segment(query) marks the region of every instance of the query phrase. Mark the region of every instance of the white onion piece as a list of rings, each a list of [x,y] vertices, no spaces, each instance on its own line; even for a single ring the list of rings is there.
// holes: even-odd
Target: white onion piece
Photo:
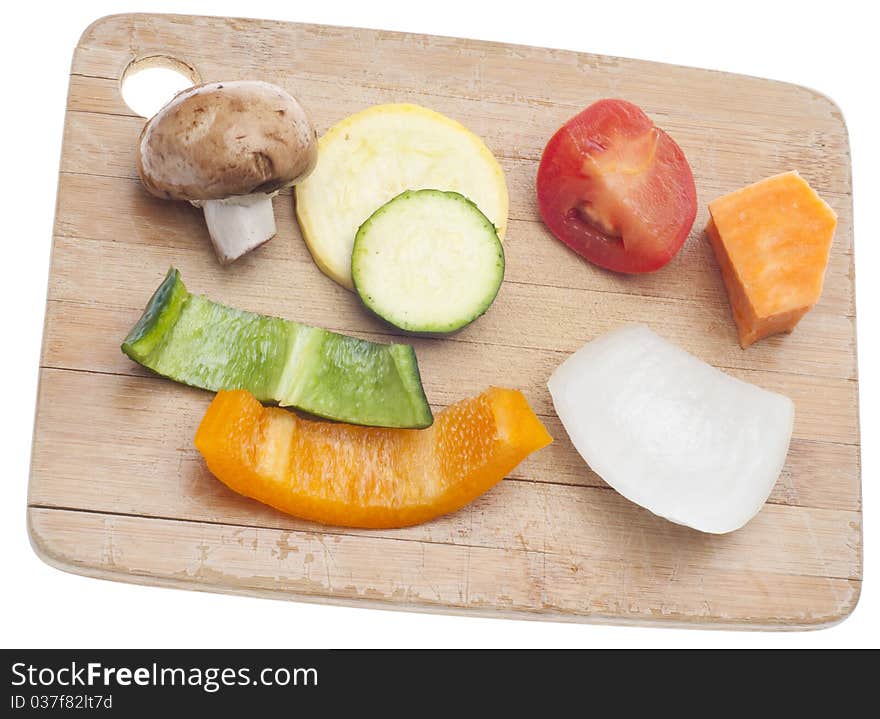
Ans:
[[[669,520],[707,533],[726,533],[742,527],[760,510],[783,468],[793,428],[794,406],[790,399],[726,375],[655,334],[642,324],[619,328],[588,343],[559,366],[547,383],[557,412],[577,451],[599,476],[626,498]]]

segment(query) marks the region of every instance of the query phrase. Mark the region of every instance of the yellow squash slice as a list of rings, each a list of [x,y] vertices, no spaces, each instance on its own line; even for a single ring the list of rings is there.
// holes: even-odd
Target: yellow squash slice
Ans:
[[[502,168],[481,139],[459,123],[437,112],[413,104],[389,104],[370,107],[341,121],[320,138],[318,146],[318,163],[314,172],[295,189],[297,217],[305,240],[315,261],[324,273],[343,286],[352,289],[351,258],[354,239],[359,227],[374,211],[405,190],[433,189],[458,192],[473,202],[496,227],[499,239],[503,239],[507,224],[508,192]]]

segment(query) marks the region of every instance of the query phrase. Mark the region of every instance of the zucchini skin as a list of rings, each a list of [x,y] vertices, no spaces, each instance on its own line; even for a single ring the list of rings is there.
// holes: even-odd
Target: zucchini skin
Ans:
[[[375,343],[290,321],[230,308],[188,292],[177,270],[172,267],[148,302],[143,313],[122,343],[122,352],[146,368],[175,381],[205,390],[248,389],[262,401],[293,407],[323,418],[360,425],[418,429],[430,426],[434,419],[422,386],[415,351],[411,345]],[[291,354],[297,337],[306,338],[309,351],[304,354]]]

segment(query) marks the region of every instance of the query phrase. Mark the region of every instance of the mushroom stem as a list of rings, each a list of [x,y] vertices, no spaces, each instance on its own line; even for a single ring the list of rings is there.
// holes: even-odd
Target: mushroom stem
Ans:
[[[216,253],[221,264],[228,264],[272,238],[276,231],[271,195],[263,193],[255,193],[248,195],[236,196],[220,200],[205,201],[202,205],[209,233]]]

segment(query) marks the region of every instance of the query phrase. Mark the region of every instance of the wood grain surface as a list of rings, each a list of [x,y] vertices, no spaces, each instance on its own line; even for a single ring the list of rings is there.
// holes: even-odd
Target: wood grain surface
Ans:
[[[847,132],[839,110],[828,98],[803,87],[716,72],[563,51],[416,35],[262,21],[122,14],[101,19],[86,30],[74,52],[65,125],[29,490],[29,525],[33,547],[48,563],[66,570],[108,579],[321,602],[570,621],[644,622],[696,626],[789,629],[828,625],[848,616],[858,600],[863,572],[850,163]],[[529,459],[495,489],[458,513],[409,529],[369,531],[324,527],[297,520],[234,494],[209,475],[191,440],[212,395],[157,378],[122,355],[118,346],[171,263],[179,268],[190,290],[235,306],[387,342],[393,335],[315,267],[298,231],[289,191],[275,198],[278,236],[227,269],[215,261],[200,211],[185,204],[158,201],[140,188],[135,169],[135,146],[143,122],[120,98],[120,78],[133,59],[166,54],[190,65],[202,80],[262,79],[278,83],[302,99],[321,133],[346,115],[378,102],[416,102],[454,117],[483,137],[506,171],[511,200],[506,278],[489,314],[451,339],[414,339],[428,399],[436,409],[495,384],[521,388],[556,440]],[[791,396],[797,406],[794,436],[785,468],[766,506],[745,529],[712,537],[669,523],[626,501],[589,470],[573,449],[552,407],[545,380],[568,353],[600,334],[625,322],[645,322],[671,341],[737,377]],[[533,187],[540,152],[556,128],[588,103],[606,96],[624,97],[638,104],[679,142],[692,164],[700,202],[696,224],[681,254],[662,271],[643,277],[616,276],[587,264],[550,236],[538,217]],[[822,301],[793,332],[740,350],[720,276],[703,230],[708,200],[763,177],[796,168],[839,215]]]

